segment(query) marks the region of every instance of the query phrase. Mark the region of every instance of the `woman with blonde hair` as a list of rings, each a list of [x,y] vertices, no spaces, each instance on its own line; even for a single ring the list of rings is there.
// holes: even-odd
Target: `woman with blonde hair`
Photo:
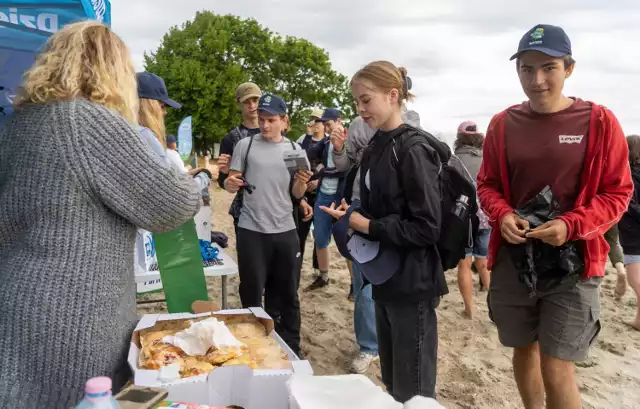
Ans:
[[[437,247],[440,235],[442,198],[439,176],[441,160],[434,147],[451,153],[446,145],[424,131],[403,122],[403,104],[414,96],[410,93],[411,83],[406,70],[386,61],[377,61],[369,64],[357,72],[351,80],[351,88],[360,116],[369,127],[377,130],[363,154],[360,167],[360,204],[354,203],[348,208],[344,201],[339,207],[321,208],[337,218],[345,217],[349,228],[356,232],[355,247],[360,240],[363,253],[370,252],[359,265],[362,274],[372,285],[373,298],[375,302],[376,327],[382,379],[389,393],[402,404],[417,395],[435,397],[437,354],[438,345],[436,308],[439,304],[440,297],[448,292],[443,269]],[[344,132],[333,131],[331,137],[335,152],[340,155],[344,148],[347,137]],[[336,229],[332,230],[339,246]]]
[[[149,149],[132,126],[137,123],[138,103],[135,74],[129,53],[123,41],[106,26],[95,22],[81,22],[67,26],[52,36],[25,77],[14,115],[0,131],[0,248],[0,366],[0,407],[69,409],[81,399],[85,380],[102,374],[111,378],[116,392],[128,378],[126,359],[131,334],[137,319],[133,267],[133,255],[136,226],[157,233],[175,228],[195,215],[199,205],[199,187],[186,175],[176,172]]]
[[[139,116],[138,120],[140,133],[143,138],[152,148],[157,153],[162,157],[165,157],[166,140],[165,118],[166,114],[166,107],[169,106],[177,109],[181,108],[181,104],[169,98],[167,89],[164,81],[161,77],[149,72],[140,72],[136,74],[139,103]]]

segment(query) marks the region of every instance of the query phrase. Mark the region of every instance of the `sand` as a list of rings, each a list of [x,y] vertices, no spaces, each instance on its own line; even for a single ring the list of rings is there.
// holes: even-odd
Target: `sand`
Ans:
[[[523,408],[512,374],[510,349],[502,347],[499,343],[496,328],[488,318],[485,292],[477,293],[474,320],[464,318],[462,299],[458,292],[455,271],[446,273],[450,292],[443,300],[438,310],[439,326],[438,399],[447,409],[497,408]],[[592,349],[588,360],[579,364],[577,371],[584,409],[625,409],[640,408],[640,332],[631,330],[623,321],[632,319],[635,310],[636,300],[630,289],[621,301],[614,301],[615,271],[611,270],[603,283],[601,292],[602,306],[601,320],[603,328]],[[299,292],[302,314],[302,350],[318,375],[348,374],[349,362],[357,352],[353,329],[353,303],[347,300],[350,279],[346,264],[332,244],[331,286],[312,293]],[[212,191],[213,224],[216,231],[221,231],[230,237],[227,252],[235,257],[235,236],[231,218],[227,213],[232,196],[216,187]],[[308,239],[302,274],[301,290],[313,280],[311,262],[312,239]],[[238,278],[233,276],[229,281],[229,308],[241,308],[238,296]],[[208,282],[211,297],[219,300],[220,280],[211,278]],[[139,307],[139,314],[166,310],[165,304],[152,304]],[[365,374],[380,385],[379,364],[375,363]],[[162,295],[140,297],[147,299]],[[474,279],[477,286],[477,275]]]

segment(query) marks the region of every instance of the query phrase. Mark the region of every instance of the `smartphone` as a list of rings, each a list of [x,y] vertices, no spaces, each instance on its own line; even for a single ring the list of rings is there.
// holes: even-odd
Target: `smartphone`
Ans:
[[[168,396],[168,392],[166,390],[155,388],[141,387],[133,385],[123,390],[114,397],[122,409],[150,409],[154,408]]]
[[[295,174],[298,171],[311,171],[311,166],[309,161],[305,150],[290,150],[283,153],[283,159],[287,168],[291,174]]]

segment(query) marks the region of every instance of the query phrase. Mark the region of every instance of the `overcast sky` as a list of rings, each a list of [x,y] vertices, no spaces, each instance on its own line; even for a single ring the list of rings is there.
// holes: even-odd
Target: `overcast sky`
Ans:
[[[421,115],[423,127],[433,133],[451,135],[462,120],[474,120],[485,130],[492,115],[509,106],[525,99],[519,84],[514,63],[509,61],[524,33],[539,22],[563,26],[572,40],[574,57],[578,62],[574,74],[565,87],[566,94],[583,98],[608,106],[618,117],[626,133],[640,133],[640,100],[635,93],[640,89],[640,49],[637,45],[640,35],[640,0],[538,0],[534,2],[517,0],[457,0],[437,1],[405,0],[222,0],[112,0],[112,27],[129,44],[138,69],[142,69],[142,53],[156,49],[164,33],[172,26],[193,18],[198,10],[255,18],[259,23],[280,34],[305,38],[326,50],[336,70],[350,77],[360,67],[373,60],[386,59],[407,68],[414,85],[413,91],[418,97],[412,107]]]

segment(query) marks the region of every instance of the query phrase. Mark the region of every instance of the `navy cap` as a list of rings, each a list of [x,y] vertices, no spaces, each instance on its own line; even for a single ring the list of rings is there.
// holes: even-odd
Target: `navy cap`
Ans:
[[[260,97],[257,110],[261,111],[266,112],[273,115],[286,115],[287,108],[284,100],[280,96],[273,94],[264,94],[264,95]]]
[[[329,108],[325,109],[320,120],[324,122],[332,120],[337,120],[341,118],[341,114],[339,110],[335,108]]]
[[[343,257],[353,261],[360,269],[365,277],[371,284],[380,285],[387,281],[400,269],[401,263],[400,253],[394,249],[381,246],[380,242],[371,240],[363,235],[354,232],[349,226],[350,213],[359,206],[359,201],[354,201],[347,212],[338,222],[334,224],[332,230],[335,242],[339,251]]]
[[[171,135],[166,138],[166,143],[177,143],[176,137]]]
[[[551,25],[539,24],[534,27],[525,34],[520,41],[517,53],[512,56],[510,60],[518,58],[523,53],[527,51],[537,51],[553,57],[559,58],[572,54],[570,39],[561,27]]]
[[[164,103],[169,106],[177,109],[181,108],[181,104],[169,98],[167,89],[164,80],[160,77],[149,72],[141,72],[136,74],[138,87],[138,97],[141,98],[156,100]]]

